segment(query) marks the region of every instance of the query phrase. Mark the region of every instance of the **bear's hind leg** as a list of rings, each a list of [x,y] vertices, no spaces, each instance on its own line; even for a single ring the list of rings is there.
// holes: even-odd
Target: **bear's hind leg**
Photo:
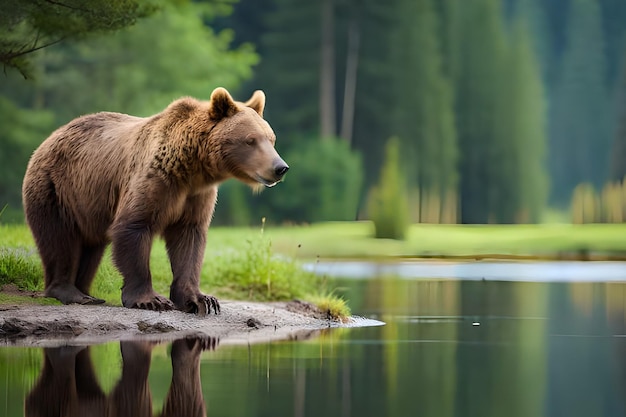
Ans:
[[[101,304],[105,302],[105,300],[89,296],[89,291],[106,247],[106,244],[93,246],[82,245],[80,252],[80,259],[75,283],[78,290],[85,294],[86,296],[91,298],[91,301],[82,304]]]
[[[46,296],[55,298],[65,304],[91,304],[95,299],[85,294],[76,287],[75,282],[79,266],[79,261],[80,245],[77,239],[67,238],[60,239],[55,243],[44,248],[40,246],[40,253],[44,267],[44,271],[46,280],[45,293]]]
[[[77,303],[82,304],[89,304],[93,299],[79,290],[76,286],[76,275],[79,268],[80,246],[80,240],[69,219],[65,218],[54,194],[54,187],[50,184],[46,194],[46,189],[33,189],[31,184],[27,185],[24,197],[26,217],[37,245],[44,269],[45,287],[45,295],[57,299],[65,304]]]

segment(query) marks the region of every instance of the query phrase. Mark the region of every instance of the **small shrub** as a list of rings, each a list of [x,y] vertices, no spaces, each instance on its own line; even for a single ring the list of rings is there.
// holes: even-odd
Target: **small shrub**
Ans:
[[[375,227],[375,238],[404,239],[410,222],[409,215],[407,192],[399,163],[400,159],[400,141],[396,138],[392,138],[386,143],[385,158],[378,184],[371,190],[368,201],[368,214]]]

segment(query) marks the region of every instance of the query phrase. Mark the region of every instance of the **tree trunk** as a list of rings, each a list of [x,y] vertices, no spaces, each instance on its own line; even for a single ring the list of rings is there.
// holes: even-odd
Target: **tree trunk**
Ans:
[[[355,100],[359,51],[360,34],[357,22],[353,19],[350,23],[348,37],[348,47],[346,61],[346,69],[344,95],[341,130],[340,137],[350,144],[352,139],[353,123],[354,118]]]
[[[336,135],[336,123],[335,96],[334,92],[335,88],[334,35],[334,0],[323,0],[321,14],[321,41],[320,80],[320,134],[323,139],[329,138]]]

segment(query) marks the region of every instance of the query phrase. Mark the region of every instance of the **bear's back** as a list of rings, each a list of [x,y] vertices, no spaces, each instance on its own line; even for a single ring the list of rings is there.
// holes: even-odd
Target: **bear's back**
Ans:
[[[105,142],[110,141],[127,140],[135,134],[148,119],[113,112],[101,112],[82,116],[75,119],[53,132],[50,136],[41,146],[47,145],[56,150],[60,148],[81,146],[91,141],[98,141]],[[99,146],[106,145],[106,143],[102,143],[94,146]]]
[[[33,154],[28,166],[24,180],[23,189],[25,206],[28,202],[42,199],[51,186],[54,190],[54,195],[46,198],[53,198],[62,203],[66,211],[80,227],[86,235],[102,235],[107,223],[111,221],[118,203],[119,196],[124,193],[131,171],[142,165],[146,165],[149,157],[140,137],[148,119],[110,112],[100,112],[79,117],[58,129],[47,138]],[[103,221],[95,225],[94,218],[98,218]],[[98,230],[90,232],[89,228]]]

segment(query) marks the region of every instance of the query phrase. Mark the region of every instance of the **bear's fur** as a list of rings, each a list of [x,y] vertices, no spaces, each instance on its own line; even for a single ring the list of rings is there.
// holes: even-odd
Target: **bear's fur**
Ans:
[[[79,117],[54,132],[34,153],[28,165],[23,185],[23,200],[26,219],[33,233],[44,267],[46,295],[66,303],[96,304],[104,301],[87,295],[107,243],[112,242],[113,260],[123,276],[122,302],[125,307],[159,310],[177,309],[202,314],[219,311],[218,300],[199,291],[199,279],[208,229],[216,201],[218,183],[233,177],[253,186],[274,186],[289,168],[274,149],[275,135],[268,123],[262,118],[266,96],[258,90],[247,103],[235,102],[224,88],[213,90],[209,103],[186,97],[175,101],[162,112],[147,118],[104,112]],[[169,300],[153,290],[148,258],[156,234],[162,235],[165,240],[173,274]]]

